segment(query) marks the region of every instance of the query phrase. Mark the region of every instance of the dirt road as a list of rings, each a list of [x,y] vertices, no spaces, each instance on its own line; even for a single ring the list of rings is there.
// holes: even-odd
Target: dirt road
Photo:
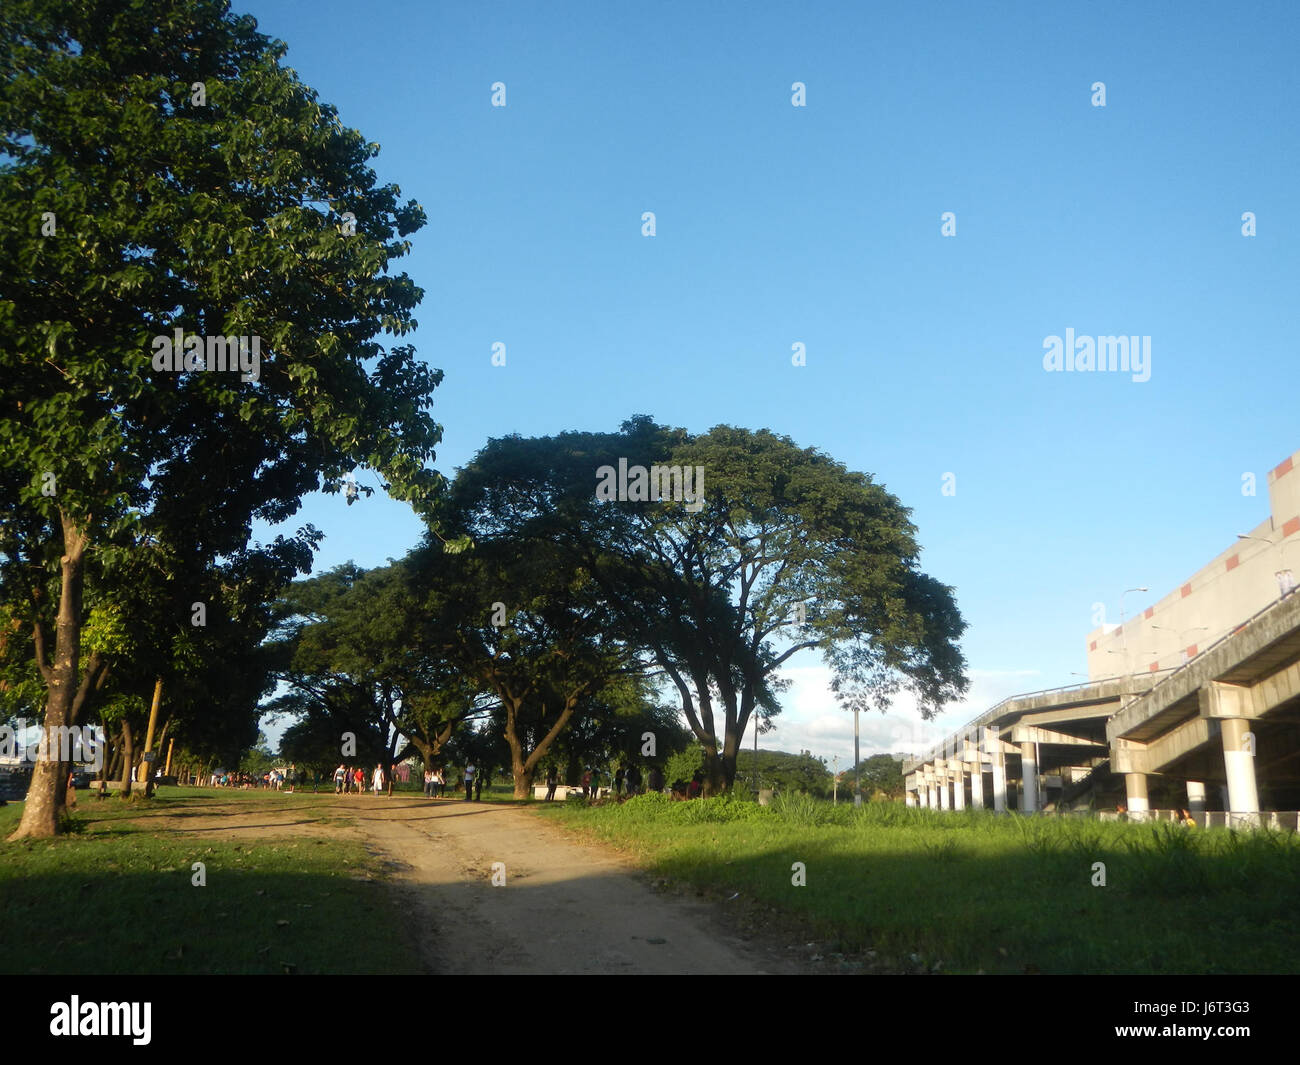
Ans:
[[[617,974],[801,973],[823,971],[809,964],[806,951],[766,938],[735,934],[722,919],[722,905],[655,891],[646,877],[608,848],[584,845],[527,809],[507,804],[438,800],[400,794],[388,797],[313,795],[308,803],[267,792],[260,802],[214,802],[181,814],[152,811],[140,815],[150,829],[234,838],[304,838],[325,835],[358,840],[376,855],[390,872],[389,886],[400,895],[425,969],[438,973]]]
[[[695,903],[655,893],[627,864],[608,851],[579,844],[534,814],[506,805],[394,797],[346,804],[366,840],[390,863],[398,889],[409,899],[424,961],[430,970],[442,973],[621,974],[798,972],[795,961],[724,931],[711,904]]]

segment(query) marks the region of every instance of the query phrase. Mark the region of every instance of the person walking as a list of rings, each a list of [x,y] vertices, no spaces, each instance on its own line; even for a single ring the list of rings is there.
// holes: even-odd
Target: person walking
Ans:
[[[353,774],[353,782],[355,790],[358,794],[364,794],[365,790],[365,776],[362,768],[358,765]]]
[[[377,764],[372,776],[372,786],[374,794],[376,797],[384,790],[385,784],[385,776],[382,765]]]
[[[629,797],[634,796],[640,793],[642,778],[639,768],[634,764],[628,768],[626,777],[627,783],[627,794]]]
[[[444,795],[445,789],[445,777],[443,769],[440,767],[434,769],[433,780],[433,794],[435,798],[440,798]]]
[[[648,775],[647,782],[648,788],[651,792],[662,793],[665,785],[665,778],[661,768],[657,766],[653,766]]]
[[[481,801],[481,793],[485,777],[488,775],[488,771],[484,769],[480,769],[476,774],[475,781],[475,801]]]
[[[546,777],[547,789],[545,801],[553,801],[556,791],[558,783],[558,774],[555,767],[551,766]]]
[[[622,795],[623,784],[626,776],[626,770],[621,762],[614,775],[614,784],[615,796],[618,797]]]
[[[334,772],[333,777],[336,794],[342,794],[345,789],[345,779],[347,775],[347,770],[342,762]]]
[[[473,797],[473,788],[475,777],[475,766],[471,764],[467,764],[464,771],[465,801],[470,801]]]

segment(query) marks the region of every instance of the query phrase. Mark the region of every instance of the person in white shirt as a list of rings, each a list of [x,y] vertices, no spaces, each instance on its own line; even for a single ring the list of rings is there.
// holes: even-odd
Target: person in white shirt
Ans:
[[[382,765],[377,765],[372,778],[372,787],[375,795],[378,796],[385,787],[385,778]]]
[[[472,764],[467,764],[464,772],[465,798],[466,802],[472,800],[473,787],[476,769]]]

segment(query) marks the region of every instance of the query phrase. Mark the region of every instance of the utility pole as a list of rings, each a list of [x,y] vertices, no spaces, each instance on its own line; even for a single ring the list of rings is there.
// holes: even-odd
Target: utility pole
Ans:
[[[152,750],[153,743],[163,689],[163,681],[160,675],[156,680],[150,714],[148,721],[142,765],[145,778],[145,798],[152,797],[154,776],[153,771],[153,764],[156,759],[156,754]]]
[[[861,805],[860,772],[859,733],[859,707],[855,705],[854,710],[854,725],[855,729],[854,742],[854,765],[855,773],[854,796],[854,806]]]

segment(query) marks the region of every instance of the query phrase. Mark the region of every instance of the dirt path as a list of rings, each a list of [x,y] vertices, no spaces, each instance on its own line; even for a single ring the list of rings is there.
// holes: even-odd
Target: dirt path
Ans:
[[[439,973],[613,974],[618,973],[763,973],[796,971],[794,962],[722,930],[711,906],[655,894],[631,868],[611,852],[577,843],[530,812],[505,805],[393,797],[351,807],[365,836],[392,864],[398,888],[409,898],[426,966]],[[503,863],[505,886],[492,886],[493,863]]]
[[[404,794],[387,797],[313,795],[309,803],[272,796],[252,810],[243,802],[217,803],[181,813],[145,813],[140,818],[152,829],[236,838],[333,836],[360,840],[384,862],[404,903],[425,969],[436,973],[595,974],[636,973],[789,973],[813,971],[798,953],[761,940],[744,938],[726,929],[716,904],[657,893],[634,867],[610,849],[580,843],[534,813],[507,804],[436,801]],[[504,865],[504,884],[493,886],[493,863]]]

